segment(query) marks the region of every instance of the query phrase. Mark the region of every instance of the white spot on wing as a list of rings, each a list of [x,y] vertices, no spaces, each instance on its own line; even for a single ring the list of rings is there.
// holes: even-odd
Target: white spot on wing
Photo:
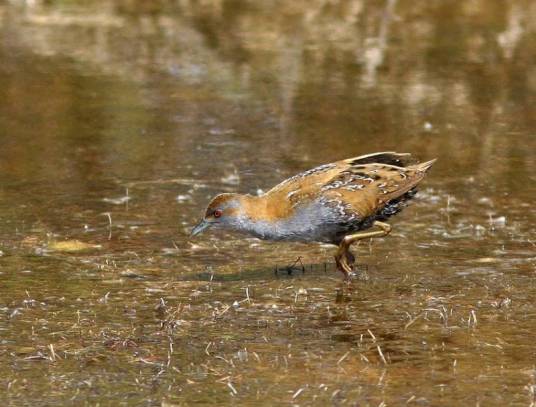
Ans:
[[[292,191],[287,194],[287,199],[289,199],[295,194],[300,191],[298,190],[300,189],[295,189],[297,190]]]

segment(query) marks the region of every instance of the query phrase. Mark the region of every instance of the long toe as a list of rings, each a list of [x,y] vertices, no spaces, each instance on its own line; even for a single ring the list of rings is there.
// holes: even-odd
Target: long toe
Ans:
[[[352,273],[353,275],[353,271],[352,267],[345,262],[342,265],[344,269],[345,273],[345,277],[348,278]]]
[[[349,274],[352,273],[352,269],[348,264],[345,256],[335,256],[336,266],[337,264],[337,269],[341,271],[346,279],[348,279]]]

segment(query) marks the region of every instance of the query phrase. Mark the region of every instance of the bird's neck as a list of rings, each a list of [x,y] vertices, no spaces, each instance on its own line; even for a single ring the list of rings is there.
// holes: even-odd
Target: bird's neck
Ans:
[[[259,196],[243,196],[241,204],[241,213],[235,226],[237,230],[249,233],[261,239],[278,240],[293,240],[308,241],[312,226],[315,226],[316,216],[311,217],[311,211],[303,210],[296,210],[289,205],[287,200],[275,199],[269,195],[263,195]]]
[[[277,201],[272,199],[266,195],[257,196],[245,195],[241,195],[237,197],[239,202],[235,219],[231,227],[236,230],[248,233],[262,239],[269,239],[276,240],[281,238],[280,233],[281,226],[287,219],[287,215],[285,215]]]
[[[242,195],[240,199],[242,211],[242,215],[246,218],[254,222],[263,222],[274,223],[280,220],[285,219],[288,215],[286,208],[279,200],[270,199],[269,195],[264,194],[259,196],[246,195]]]

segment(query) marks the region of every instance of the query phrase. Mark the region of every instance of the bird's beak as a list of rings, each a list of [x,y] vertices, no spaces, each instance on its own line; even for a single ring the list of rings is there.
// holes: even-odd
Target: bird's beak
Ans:
[[[199,234],[212,225],[211,224],[211,223],[203,219],[192,229],[190,236],[191,237],[195,236]]]

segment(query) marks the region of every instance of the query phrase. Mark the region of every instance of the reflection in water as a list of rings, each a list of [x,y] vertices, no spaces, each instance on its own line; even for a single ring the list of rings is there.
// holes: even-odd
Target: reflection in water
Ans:
[[[524,31],[522,25],[523,13],[519,4],[515,4],[511,7],[506,29],[502,32],[498,34],[497,39],[498,43],[503,50],[505,58],[512,58],[516,47],[523,35]]]
[[[476,405],[531,404],[535,391],[532,335],[536,326],[533,276],[536,264],[534,231],[536,92],[536,7],[523,1],[422,2],[314,1],[285,3],[215,0],[200,2],[12,2],[0,5],[0,378],[2,404],[103,404],[230,403],[370,405]],[[332,247],[276,244],[225,234],[189,241],[188,232],[211,196],[224,190],[255,193],[316,164],[379,150],[411,151],[420,159],[440,157],[414,205],[393,221],[393,236],[357,248],[360,277],[350,288],[342,285],[331,261]],[[306,267],[291,274],[274,273],[274,267],[292,263],[300,255]]]
[[[386,7],[380,21],[380,27],[378,36],[365,39],[364,49],[358,51],[358,62],[361,58],[365,67],[365,72],[362,76],[363,87],[370,87],[376,85],[376,71],[383,63],[387,43],[388,33],[388,29],[392,19],[395,6],[397,0],[388,0],[386,3]],[[362,56],[360,56],[359,52],[362,52]]]

